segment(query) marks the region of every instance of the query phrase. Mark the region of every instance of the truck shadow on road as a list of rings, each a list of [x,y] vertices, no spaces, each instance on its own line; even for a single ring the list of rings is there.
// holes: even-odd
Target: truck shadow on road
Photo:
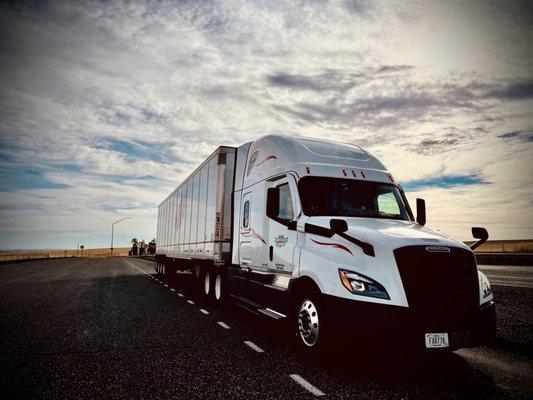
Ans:
[[[386,348],[374,346],[370,343],[359,343],[355,341],[338,346],[327,353],[314,357],[302,354],[292,343],[286,324],[250,312],[232,304],[219,305],[203,296],[197,282],[188,274],[179,274],[170,281],[188,293],[193,293],[206,304],[221,313],[248,337],[252,337],[282,361],[280,368],[286,368],[290,374],[290,366],[297,365],[309,375],[320,377],[327,381],[339,383],[343,386],[363,388],[376,390],[376,386],[386,388],[385,396],[391,396],[395,393],[402,392],[420,397],[435,397],[432,393],[441,393],[437,397],[482,398],[497,398],[508,397],[509,393],[495,383],[493,377],[478,365],[473,364],[458,353],[450,352],[425,353],[412,351],[405,348]]]

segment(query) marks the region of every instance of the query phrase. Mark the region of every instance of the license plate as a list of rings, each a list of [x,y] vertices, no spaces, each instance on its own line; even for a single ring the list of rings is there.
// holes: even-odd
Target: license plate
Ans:
[[[425,336],[425,340],[426,348],[445,348],[449,347],[448,333],[426,333]]]

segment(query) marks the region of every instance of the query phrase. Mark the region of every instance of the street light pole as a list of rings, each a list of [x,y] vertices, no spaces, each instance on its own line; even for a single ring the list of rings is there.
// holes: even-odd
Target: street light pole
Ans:
[[[111,238],[111,245],[110,250],[112,256],[113,254],[113,243],[114,229],[114,225],[126,219],[130,219],[133,217],[125,217],[123,218],[118,220],[112,223]]]

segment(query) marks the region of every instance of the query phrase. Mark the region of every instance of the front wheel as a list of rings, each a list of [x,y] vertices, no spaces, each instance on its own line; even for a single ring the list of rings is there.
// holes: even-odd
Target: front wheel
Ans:
[[[299,301],[296,302],[296,306],[294,310],[295,315],[293,317],[295,334],[298,347],[307,353],[319,353],[325,346],[325,328],[324,317],[321,313],[321,294],[312,291],[299,297]]]

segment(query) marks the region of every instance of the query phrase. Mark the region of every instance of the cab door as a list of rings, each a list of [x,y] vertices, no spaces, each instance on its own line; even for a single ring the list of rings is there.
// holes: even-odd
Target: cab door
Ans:
[[[294,265],[294,254],[297,242],[296,219],[299,215],[299,207],[296,182],[292,176],[289,175],[271,182],[267,190],[267,213],[268,221],[269,269],[291,273]]]

